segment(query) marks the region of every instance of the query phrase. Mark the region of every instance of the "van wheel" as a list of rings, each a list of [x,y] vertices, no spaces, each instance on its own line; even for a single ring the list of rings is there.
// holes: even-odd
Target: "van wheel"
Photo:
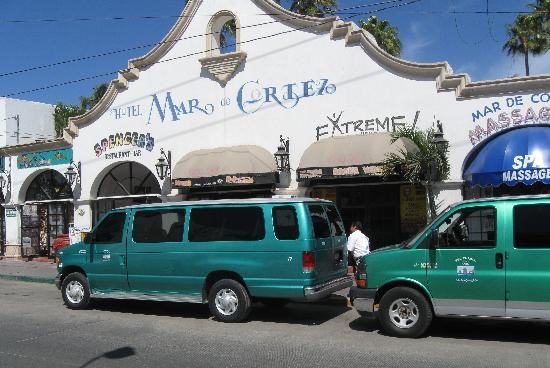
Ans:
[[[61,289],[63,301],[68,308],[73,309],[84,309],[88,307],[90,303],[90,290],[87,278],[81,273],[76,272],[68,275],[63,280]]]
[[[389,334],[398,337],[417,337],[423,334],[427,329],[431,323],[433,316],[432,310],[430,305],[424,296],[416,290],[406,287],[397,287],[390,290],[383,295],[380,302],[379,319],[383,329]]]
[[[208,300],[210,310],[213,316],[220,321],[225,322],[239,322],[245,320],[249,315],[251,308],[251,302],[249,294],[242,284],[232,279],[223,279],[216,282],[209,291]]]

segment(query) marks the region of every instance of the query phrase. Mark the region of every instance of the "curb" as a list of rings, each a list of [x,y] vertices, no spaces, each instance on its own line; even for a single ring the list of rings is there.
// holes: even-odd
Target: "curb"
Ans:
[[[30,282],[39,283],[54,284],[55,279],[54,277],[50,278],[49,277],[29,276],[7,275],[0,274],[0,279],[15,281]]]

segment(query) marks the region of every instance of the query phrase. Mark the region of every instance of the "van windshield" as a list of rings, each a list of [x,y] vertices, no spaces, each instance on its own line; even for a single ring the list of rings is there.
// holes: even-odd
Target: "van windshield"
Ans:
[[[435,219],[430,222],[410,238],[406,240],[401,243],[401,246],[407,248],[411,248],[419,239],[430,227],[447,213],[451,208],[451,206],[447,206],[444,211],[441,212]]]

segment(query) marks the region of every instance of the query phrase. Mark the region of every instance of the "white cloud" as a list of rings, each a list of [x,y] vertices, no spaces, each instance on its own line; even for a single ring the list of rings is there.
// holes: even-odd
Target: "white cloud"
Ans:
[[[505,56],[491,68],[484,73],[481,73],[477,79],[484,80],[500,79],[516,75],[521,76],[525,75],[524,59],[522,55],[518,55],[514,57],[510,56]],[[550,52],[544,55],[536,57],[530,56],[529,61],[530,71],[530,75],[545,74],[550,74]]]
[[[473,62],[467,62],[467,63],[459,65],[459,66],[453,68],[454,73],[459,74],[465,73],[471,75],[472,73],[476,73],[478,69],[478,64]]]
[[[423,25],[419,22],[412,22],[409,27],[409,31],[406,37],[402,39],[403,48],[401,57],[406,60],[418,60],[420,56],[427,54],[424,50],[425,49],[433,44],[434,40],[429,38],[425,36],[425,32],[422,31],[422,27]]]

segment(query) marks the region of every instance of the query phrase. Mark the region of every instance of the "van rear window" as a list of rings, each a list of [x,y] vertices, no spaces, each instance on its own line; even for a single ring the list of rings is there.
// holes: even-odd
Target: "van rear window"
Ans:
[[[514,248],[550,248],[550,229],[548,226],[548,220],[550,217],[550,204],[538,204],[536,205],[518,205],[514,207],[513,215],[514,217]]]
[[[338,212],[334,206],[327,206],[326,209],[328,219],[330,224],[330,228],[331,236],[340,236],[345,235],[345,227],[343,222]]]
[[[218,208],[195,208],[191,210],[189,229],[189,241],[196,242],[225,241],[255,241],[264,239],[265,235],[265,226],[263,212],[260,207],[220,207]]]
[[[280,240],[293,240],[298,239],[299,235],[299,230],[296,212],[294,206],[277,206],[272,209],[273,224],[276,238]]]
[[[330,237],[329,223],[328,223],[323,206],[319,205],[309,205],[308,207],[314,231],[315,238],[325,238]]]

